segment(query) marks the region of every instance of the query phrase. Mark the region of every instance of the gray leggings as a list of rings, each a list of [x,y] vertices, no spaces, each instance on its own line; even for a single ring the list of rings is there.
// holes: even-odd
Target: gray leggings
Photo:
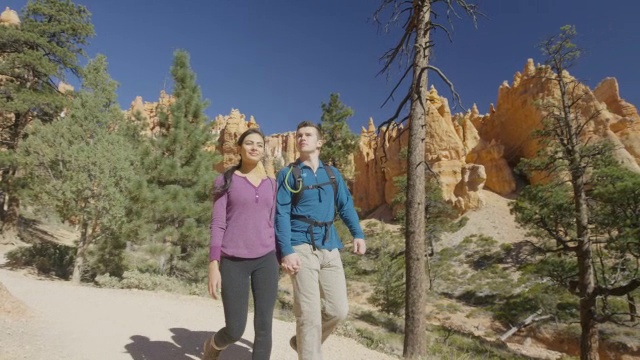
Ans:
[[[225,317],[225,327],[219,330],[215,335],[214,340],[217,347],[223,348],[239,340],[242,336],[246,327],[249,296],[249,289],[251,288],[254,301],[254,323],[255,335],[252,358],[254,360],[266,360],[270,359],[272,344],[272,323],[273,311],[277,295],[279,268],[275,252],[272,252],[257,259],[221,258],[220,270],[222,281],[222,299]]]

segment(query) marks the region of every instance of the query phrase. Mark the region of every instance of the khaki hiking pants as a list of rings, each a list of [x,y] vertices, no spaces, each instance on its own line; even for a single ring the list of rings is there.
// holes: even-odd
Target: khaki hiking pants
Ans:
[[[296,275],[292,275],[292,281],[294,293],[294,313],[296,317],[296,340],[299,360],[322,360],[321,346],[338,324],[348,316],[348,304],[346,283],[344,271],[339,250],[335,249],[330,251],[321,249],[313,250],[312,246],[308,244],[294,246],[295,251],[301,259],[302,266]]]

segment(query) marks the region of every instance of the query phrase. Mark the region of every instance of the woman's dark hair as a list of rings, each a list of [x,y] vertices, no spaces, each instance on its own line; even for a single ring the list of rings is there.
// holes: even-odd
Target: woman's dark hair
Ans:
[[[216,197],[221,195],[225,193],[229,188],[231,184],[231,180],[233,173],[241,167],[242,163],[242,157],[240,157],[239,163],[226,169],[224,173],[223,172],[224,181],[222,186],[217,188],[214,187],[213,195]],[[241,134],[236,143],[236,145],[241,146],[245,138],[249,135],[253,134],[257,134],[264,140],[265,138],[262,132],[257,128],[250,128]]]

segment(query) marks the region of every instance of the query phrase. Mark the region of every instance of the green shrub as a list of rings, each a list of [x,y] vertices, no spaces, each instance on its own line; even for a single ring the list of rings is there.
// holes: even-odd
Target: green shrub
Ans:
[[[403,313],[405,304],[405,264],[403,256],[386,256],[378,259],[375,278],[374,290],[369,299],[370,302],[384,312],[395,315],[400,315]]]
[[[337,327],[335,333],[340,336],[351,338],[369,348],[380,352],[399,355],[396,351],[402,342],[402,335],[394,333],[389,333],[382,331],[376,331],[369,328],[365,328],[354,326],[352,322],[346,321]]]
[[[430,344],[428,354],[435,356],[428,359],[464,359],[473,360],[477,359],[506,360],[522,360],[529,359],[528,357],[515,354],[502,343],[489,341],[478,336],[462,333],[450,328],[442,327],[438,327],[433,330],[436,336]]]
[[[30,246],[17,248],[8,252],[6,255],[8,265],[14,267],[35,267],[40,274],[51,275],[67,280],[72,276],[76,250],[75,248],[51,242],[39,242]]]
[[[123,280],[120,278],[115,276],[111,276],[111,275],[107,273],[107,274],[98,275],[94,278],[94,282],[100,287],[107,288],[119,289],[122,288],[121,280]]]
[[[121,279],[107,275],[96,276],[95,281],[99,287],[104,287],[126,289],[134,289],[154,291],[163,291],[182,294],[195,295],[199,295],[203,296],[207,294],[207,290],[205,284],[192,284],[184,282],[177,278],[164,275],[151,274],[147,273],[143,273],[136,271],[126,271]]]
[[[364,311],[357,314],[356,318],[367,323],[377,327],[381,327],[390,332],[400,334],[404,334],[404,320],[400,317],[387,314],[379,312],[368,311]]]
[[[405,291],[405,265],[403,252],[404,248],[404,242],[397,234],[393,234],[384,223],[376,223],[376,225],[371,225],[367,226],[367,256],[361,260],[361,263],[371,269],[373,292],[369,298],[369,302],[376,306],[382,311],[389,314],[400,315],[404,312],[405,299],[404,295]]]

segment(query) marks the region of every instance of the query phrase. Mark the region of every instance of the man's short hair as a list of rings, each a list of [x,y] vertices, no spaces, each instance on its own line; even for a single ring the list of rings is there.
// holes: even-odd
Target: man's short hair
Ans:
[[[315,123],[311,121],[302,121],[302,122],[298,124],[296,130],[296,134],[301,128],[310,127],[315,128],[318,134],[318,139],[322,139],[323,137],[322,130],[320,126]]]

